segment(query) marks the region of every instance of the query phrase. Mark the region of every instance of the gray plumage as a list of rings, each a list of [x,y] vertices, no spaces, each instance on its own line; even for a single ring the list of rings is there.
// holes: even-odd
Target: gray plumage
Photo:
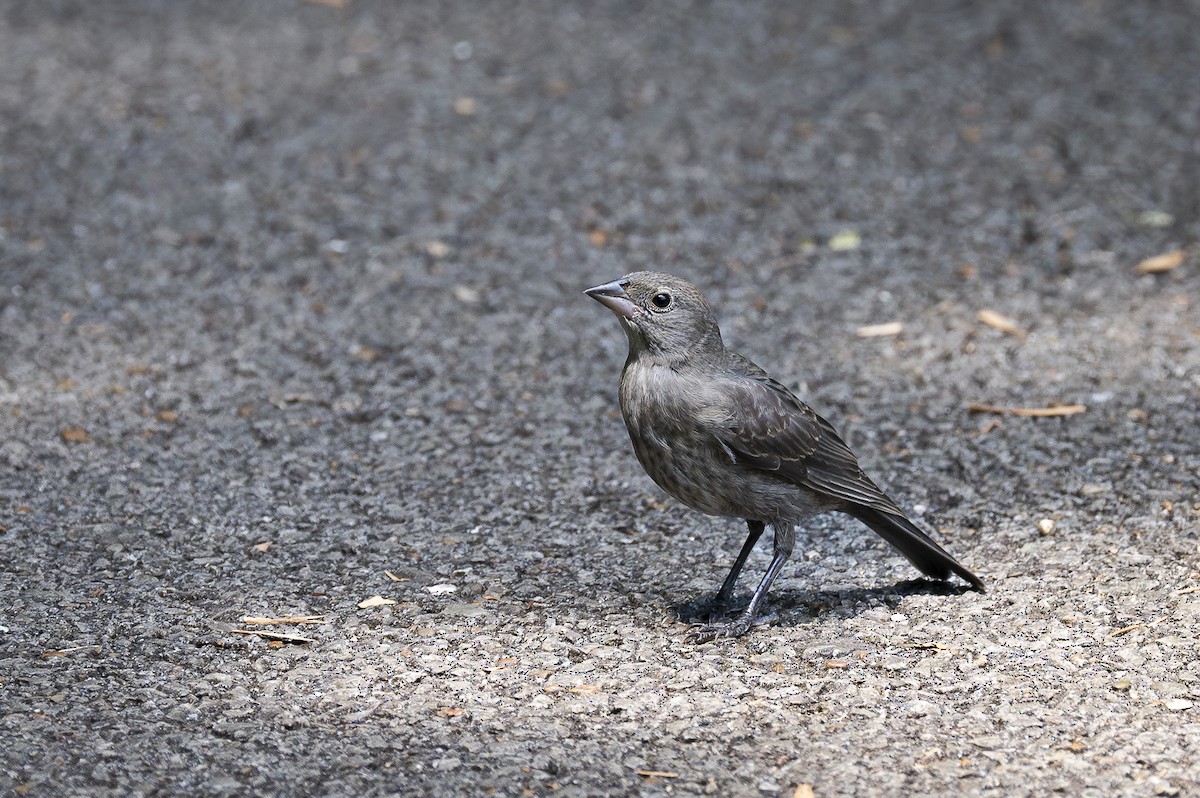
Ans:
[[[725,612],[741,569],[766,525],[772,527],[775,540],[773,561],[745,611],[731,621],[702,627],[694,636],[698,639],[744,634],[750,628],[775,577],[792,551],[795,525],[817,512],[840,511],[858,518],[900,551],[924,574],[942,580],[954,573],[980,591],[984,584],[909,520],[861,469],[856,459],[831,425],[754,363],[725,347],[712,309],[696,287],[677,276],[641,271],[585,292],[618,315],[630,345],[619,388],[621,410],[639,462],[654,481],[676,499],[703,513],[746,519],[750,535],[714,601],[714,613]]]

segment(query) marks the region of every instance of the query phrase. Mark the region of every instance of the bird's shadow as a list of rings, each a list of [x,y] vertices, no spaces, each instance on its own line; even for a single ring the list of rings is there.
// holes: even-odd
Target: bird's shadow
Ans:
[[[879,587],[850,587],[831,590],[786,590],[771,594],[760,616],[780,625],[792,626],[810,622],[836,608],[849,607],[855,615],[880,605],[897,606],[905,596],[920,595],[954,596],[972,592],[971,586],[938,580],[917,578]],[[707,594],[676,604],[673,608],[679,621],[686,623],[704,623],[716,620],[712,615],[714,594]],[[737,596],[724,614],[724,618],[732,618],[744,609],[750,598],[750,593]]]

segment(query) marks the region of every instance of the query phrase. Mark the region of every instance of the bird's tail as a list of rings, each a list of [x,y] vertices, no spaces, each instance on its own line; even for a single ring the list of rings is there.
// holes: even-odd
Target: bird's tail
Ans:
[[[925,533],[905,517],[860,505],[847,511],[882,537],[905,556],[925,575],[939,579],[947,579],[953,572],[977,590],[983,593],[984,587],[982,580],[964,567]]]

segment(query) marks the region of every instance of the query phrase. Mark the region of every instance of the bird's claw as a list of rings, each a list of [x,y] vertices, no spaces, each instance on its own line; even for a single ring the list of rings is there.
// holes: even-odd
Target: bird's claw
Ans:
[[[719,637],[735,638],[746,634],[753,624],[754,618],[746,614],[742,614],[732,620],[721,623],[709,623],[693,625],[688,631],[686,637],[687,641],[696,644],[708,643]]]

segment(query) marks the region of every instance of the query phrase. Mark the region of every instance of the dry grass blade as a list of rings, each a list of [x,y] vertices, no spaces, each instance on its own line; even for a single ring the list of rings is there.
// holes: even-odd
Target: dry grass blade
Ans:
[[[1108,635],[1109,638],[1114,638],[1122,636],[1144,626],[1139,623],[1138,624],[1134,624],[1124,627],[1113,632]]]
[[[311,616],[293,616],[277,618],[254,616],[246,616],[241,619],[242,623],[253,625],[301,624],[318,624],[326,622],[326,616],[322,615],[313,615]]]
[[[67,656],[68,654],[83,650],[94,649],[98,649],[101,647],[96,644],[90,644],[43,652],[40,656],[43,659]]]
[[[862,326],[857,329],[856,335],[861,338],[884,337],[899,335],[903,330],[903,322],[893,322]]]
[[[677,772],[645,770],[638,770],[634,772],[636,775],[648,778],[679,778],[680,776]]]
[[[1051,417],[1075,415],[1086,411],[1087,407],[1081,404],[1057,405],[1039,408],[1017,407],[1006,407],[977,403],[972,403],[967,406],[968,413],[984,413],[1032,417]]]
[[[998,419],[991,419],[978,429],[970,434],[974,436],[982,436],[987,434],[1002,426],[1002,422]]]
[[[1027,334],[1025,330],[1018,325],[1014,320],[995,311],[988,309],[981,309],[977,315],[978,320],[987,325],[1004,333],[1023,337]]]
[[[284,643],[295,643],[299,644],[316,642],[314,639],[287,633],[272,632],[264,630],[233,629],[229,631],[234,634],[249,635],[255,635],[272,641],[276,641]]]
[[[1146,274],[1159,273],[1171,270],[1179,266],[1185,261],[1187,254],[1185,250],[1179,249],[1148,258],[1140,262],[1136,267],[1136,274]]]

